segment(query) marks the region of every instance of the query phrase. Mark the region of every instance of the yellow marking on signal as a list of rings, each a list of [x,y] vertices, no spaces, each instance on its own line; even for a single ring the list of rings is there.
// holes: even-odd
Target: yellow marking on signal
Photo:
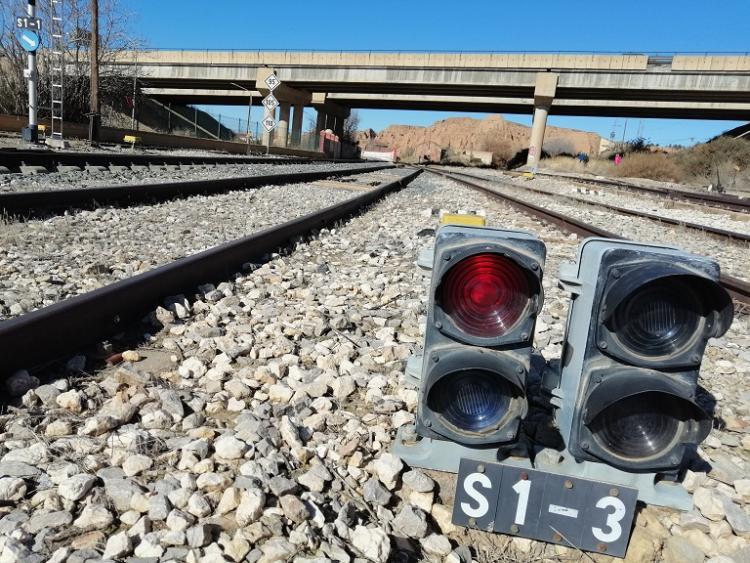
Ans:
[[[523,178],[527,180],[531,180],[534,179],[535,175],[534,172],[523,172],[522,175]]]
[[[462,214],[446,214],[441,215],[440,223],[444,225],[454,225],[467,226],[482,227],[486,226],[486,218],[478,215]]]
[[[137,136],[129,135],[125,135],[123,139],[124,142],[134,144],[141,141],[141,138]]]

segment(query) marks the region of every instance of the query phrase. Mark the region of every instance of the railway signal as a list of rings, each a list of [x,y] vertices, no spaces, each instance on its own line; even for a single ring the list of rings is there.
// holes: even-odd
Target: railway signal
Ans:
[[[616,240],[592,238],[580,245],[578,261],[561,267],[561,286],[574,294],[569,313],[559,382],[553,391],[553,401],[558,407],[557,422],[569,452],[575,459],[602,462],[627,472],[673,474],[678,472],[688,451],[705,439],[711,428],[711,416],[699,402],[697,379],[707,341],[725,333],[732,322],[732,299],[719,283],[719,265],[712,260],[667,247]]]
[[[514,444],[520,424],[527,412],[526,380],[529,369],[535,321],[543,302],[541,279],[546,252],[544,244],[537,237],[525,232],[466,226],[447,225],[440,228],[436,236],[416,427],[421,436],[471,445]]]

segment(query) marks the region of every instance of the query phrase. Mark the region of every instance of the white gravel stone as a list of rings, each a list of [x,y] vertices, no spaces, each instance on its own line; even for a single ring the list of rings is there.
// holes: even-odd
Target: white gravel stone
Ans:
[[[223,436],[214,442],[214,446],[217,457],[230,460],[243,458],[242,457],[248,449],[246,443],[231,435],[229,436]]]
[[[82,499],[92,488],[96,480],[95,476],[87,474],[72,475],[59,485],[58,490],[59,495],[69,500],[74,501]]]
[[[397,457],[389,453],[385,453],[373,462],[373,468],[379,479],[389,490],[393,490],[397,484],[399,476],[403,468],[403,462]]]
[[[258,489],[250,489],[242,492],[240,503],[237,508],[235,518],[239,526],[246,526],[258,520],[262,514],[266,499],[262,490]]]
[[[26,495],[27,487],[24,480],[16,477],[2,477],[0,480],[0,501],[13,503],[21,500]]]
[[[425,552],[429,555],[440,557],[446,557],[452,550],[451,544],[448,538],[444,536],[436,534],[432,534],[424,538],[420,542]]]
[[[367,558],[373,561],[384,563],[388,561],[391,551],[390,537],[381,529],[377,528],[368,528],[364,526],[357,525],[351,535],[351,540],[354,546]]]
[[[135,476],[149,469],[153,466],[153,461],[151,457],[144,455],[134,455],[129,457],[122,463],[123,470],[127,476]]]
[[[271,402],[285,404],[289,402],[294,394],[294,391],[290,388],[284,385],[278,384],[280,385],[271,385],[269,389],[269,393],[268,397]]]
[[[68,410],[75,413],[80,413],[83,408],[83,396],[78,390],[71,390],[57,395],[56,401],[57,405],[64,409]]]
[[[716,490],[703,487],[699,487],[693,495],[693,500],[696,507],[700,510],[701,514],[710,520],[715,521],[722,520],[725,516],[725,511],[722,496]]]
[[[88,530],[90,529],[99,530],[107,528],[114,521],[114,517],[106,507],[101,505],[91,504],[85,506],[77,519],[72,524],[79,528]]]
[[[126,556],[132,553],[133,546],[130,537],[124,532],[120,532],[109,537],[102,557],[105,559],[118,559]]]
[[[355,392],[356,388],[356,384],[354,380],[351,376],[342,376],[335,379],[332,383],[333,396],[340,400],[347,398]]]

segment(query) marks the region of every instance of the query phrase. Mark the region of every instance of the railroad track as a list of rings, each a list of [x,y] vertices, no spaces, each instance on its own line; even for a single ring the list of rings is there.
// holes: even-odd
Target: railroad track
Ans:
[[[572,182],[589,185],[610,186],[615,188],[666,197],[677,200],[744,213],[750,213],[750,199],[724,194],[711,194],[666,188],[641,186],[615,180],[603,179],[583,178],[566,174],[553,174],[541,172],[535,172],[537,176],[567,180]]]
[[[490,196],[506,203],[524,213],[529,213],[544,221],[555,225],[568,232],[583,236],[592,236],[619,239],[627,238],[614,233],[558,212],[544,208],[496,191],[486,186],[474,182],[456,174],[433,169],[428,167],[427,171],[447,178],[471,188],[481,191]],[[735,277],[722,273],[720,281],[735,301],[745,309],[750,308],[750,283]]]
[[[129,184],[84,188],[78,188],[0,193],[0,212],[10,216],[28,218],[46,215],[68,209],[105,205],[130,205],[146,202],[163,201],[179,197],[214,194],[263,186],[315,181],[333,177],[343,177],[395,167],[391,164],[371,166],[362,166],[349,169],[258,175],[208,180],[196,180],[143,184]]]
[[[112,152],[61,152],[42,150],[30,150],[0,149],[0,165],[14,172],[20,172],[22,166],[41,167],[51,172],[56,171],[59,166],[74,166],[82,169],[88,166],[98,166],[103,167],[118,166],[123,167],[165,165],[173,166],[203,164],[298,164],[310,162],[328,162],[332,160],[322,156],[318,159],[302,158],[240,156],[199,155],[148,154],[129,152],[116,153]],[[344,160],[340,159],[335,162],[362,162],[359,160]]]
[[[0,356],[3,360],[0,376],[6,376],[18,369],[43,365],[122,330],[128,324],[139,320],[161,302],[166,296],[189,292],[201,284],[226,279],[232,273],[240,270],[243,264],[259,260],[299,237],[357,214],[384,196],[405,186],[420,174],[422,170],[416,170],[394,181],[384,183],[351,199],[268,229],[228,242],[81,295],[69,298],[49,306],[0,323]]]
[[[560,198],[577,203],[598,207],[626,215],[641,218],[645,218],[662,223],[700,231],[718,238],[750,243],[750,234],[742,233],[714,227],[707,225],[685,221],[650,213],[626,208],[598,201],[589,200],[569,195],[551,192],[524,184],[523,189],[527,191],[547,196]],[[513,188],[517,188],[518,184],[507,184],[499,179],[493,179],[461,172],[451,172],[454,174],[482,181],[506,185]]]

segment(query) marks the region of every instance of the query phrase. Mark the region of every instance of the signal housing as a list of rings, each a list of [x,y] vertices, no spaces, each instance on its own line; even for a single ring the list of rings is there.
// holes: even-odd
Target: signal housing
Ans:
[[[471,445],[495,445],[515,442],[520,422],[527,413],[526,378],[529,370],[534,324],[543,303],[542,274],[546,251],[541,240],[526,232],[450,225],[439,229],[436,236],[416,426],[419,435]],[[471,314],[483,320],[476,323]]]
[[[707,340],[725,333],[732,321],[731,298],[719,284],[719,267],[714,261],[673,248],[608,239],[588,239],[580,246],[577,263],[562,265],[560,278],[562,287],[574,294],[569,313],[559,382],[553,385],[553,403],[558,406],[557,422],[570,453],[578,460],[600,461],[631,472],[675,473],[681,467],[688,451],[706,437],[711,427],[711,417],[698,400],[698,374]]]

